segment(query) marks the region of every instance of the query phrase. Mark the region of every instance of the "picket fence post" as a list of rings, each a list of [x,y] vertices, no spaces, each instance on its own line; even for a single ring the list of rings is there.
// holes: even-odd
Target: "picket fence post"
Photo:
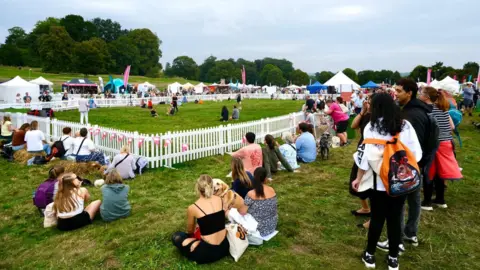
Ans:
[[[227,140],[228,152],[232,153],[232,128],[231,124],[228,124],[227,127]]]
[[[225,129],[223,125],[220,125],[219,130],[219,142],[221,146],[220,150],[220,154],[223,155],[224,155],[225,151],[225,147],[224,136]]]
[[[54,139],[55,140],[59,137],[58,134],[57,123],[57,119],[52,119],[51,123],[52,129],[52,136]]]
[[[45,131],[47,138],[48,141],[51,141],[52,139],[51,125],[51,121],[50,118],[46,118],[45,125],[46,130]]]
[[[133,142],[131,143],[135,144],[133,146],[134,152],[133,150],[134,154],[135,155],[139,156],[139,147],[138,143],[139,139],[139,134],[136,130],[134,133]]]
[[[265,121],[266,128],[265,129],[265,133],[266,131],[265,135],[268,134],[270,134],[270,118],[266,118]]]
[[[265,135],[265,119],[262,118],[260,122],[261,123],[260,127],[261,125],[261,131],[260,136],[257,136],[257,141],[260,142],[261,142],[261,137],[262,139]]]

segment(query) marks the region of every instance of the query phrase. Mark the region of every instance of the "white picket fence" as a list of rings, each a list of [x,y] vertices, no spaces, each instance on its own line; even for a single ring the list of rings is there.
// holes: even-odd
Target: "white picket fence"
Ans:
[[[77,123],[39,117],[18,113],[0,112],[1,120],[6,114],[11,117],[13,125],[18,128],[24,123],[30,123],[35,120],[39,122],[39,129],[43,131],[48,141],[52,142],[61,138],[63,128],[70,127],[74,133],[83,128],[87,128],[90,136],[99,150],[112,157],[117,154],[123,145],[129,145],[132,153],[137,156],[145,157],[148,161],[151,168],[164,167],[171,167],[176,164],[215,155],[222,155],[227,152],[231,152],[244,146],[243,137],[248,132],[256,133],[256,142],[263,142],[265,135],[269,134],[279,138],[284,131],[294,132],[296,126],[299,122],[304,120],[304,114],[300,112],[282,116],[235,124],[222,125],[215,127],[173,132],[168,132],[164,134],[141,134],[137,132],[131,132],[102,127],[95,125],[84,125]]]

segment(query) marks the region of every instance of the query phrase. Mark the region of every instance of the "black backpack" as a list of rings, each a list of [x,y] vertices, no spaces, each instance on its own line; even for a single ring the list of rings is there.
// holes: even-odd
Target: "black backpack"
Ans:
[[[52,152],[53,153],[55,153],[54,156],[55,157],[61,158],[62,157],[66,154],[66,151],[63,144],[64,141],[70,137],[68,136],[63,140],[59,140],[54,142],[52,146]],[[56,152],[54,151],[53,150],[55,148],[56,148]]]
[[[427,114],[428,120],[428,124],[427,128],[428,134],[425,138],[425,146],[423,150],[424,159],[426,166],[427,169],[431,163],[432,162],[440,143],[438,137],[439,139],[439,133],[440,133],[438,124],[435,118],[434,118],[432,114]]]

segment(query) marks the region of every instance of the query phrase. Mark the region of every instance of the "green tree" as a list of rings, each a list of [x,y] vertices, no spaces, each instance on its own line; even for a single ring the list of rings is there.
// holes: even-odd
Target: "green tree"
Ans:
[[[220,60],[215,62],[215,66],[211,69],[209,71],[207,75],[207,81],[212,82],[218,82],[222,79],[228,80],[230,79],[234,79],[235,73],[235,67],[230,61],[226,60]]]
[[[140,52],[133,40],[126,36],[122,36],[116,40],[115,40],[108,44],[108,49],[112,59],[111,66],[112,67],[110,70],[115,73],[120,73],[124,71],[127,65],[131,65],[131,71],[130,71],[132,75],[139,75],[140,63]]]
[[[98,37],[103,39],[104,40],[108,43],[118,39],[120,36],[124,35],[124,31],[122,31],[121,26],[119,23],[110,19],[106,19],[106,20],[100,18],[96,18],[90,21],[95,25],[97,31],[97,35]]]
[[[267,75],[266,80],[273,85],[279,86],[283,86],[286,85],[286,80],[283,76],[283,72],[278,67],[274,67],[274,68],[269,70]]]
[[[90,40],[84,41],[76,44],[75,49],[75,54],[74,61],[75,71],[82,73],[86,75],[91,74],[95,75],[97,74],[106,72],[108,63],[110,63],[110,56],[106,42],[99,38],[93,38]]]
[[[176,76],[191,80],[196,80],[198,79],[199,71],[198,65],[196,63],[191,57],[185,56],[180,56],[176,58],[173,61],[171,68],[171,75]]]
[[[236,66],[238,70],[238,75],[240,79],[240,83],[241,81],[241,72],[243,68],[244,67],[245,67],[246,79],[246,84],[253,84],[258,83],[259,78],[255,63],[251,61],[246,60],[242,58],[238,58],[236,62]]]
[[[33,67],[42,67],[42,62],[39,51],[38,47],[39,47],[38,41],[40,36],[44,34],[49,34],[51,26],[60,26],[60,19],[49,17],[42,21],[38,21],[35,25],[32,31],[28,34],[27,39],[28,45],[29,43],[28,55],[27,59],[26,64]]]
[[[165,76],[170,77],[172,76],[171,67],[171,65],[168,61],[166,64],[163,72]]]
[[[353,81],[358,82],[358,77],[356,73],[353,69],[349,68],[347,68],[343,70],[343,73],[348,77],[353,80]]]
[[[130,40],[137,48],[139,52],[138,59],[138,75],[146,75],[158,77],[161,66],[159,62],[162,55],[160,48],[161,41],[151,30],[147,29],[136,29],[130,32],[126,35]]]
[[[463,71],[466,75],[468,80],[468,76],[471,75],[472,75],[473,78],[475,78],[479,71],[479,64],[475,62],[468,62],[464,64],[463,69]]]
[[[409,77],[414,80],[417,81],[426,82],[427,76],[428,68],[422,65],[418,65],[410,72]]]
[[[217,58],[213,56],[209,56],[209,57],[205,59],[203,63],[200,65],[199,70],[199,80],[202,82],[215,82],[208,78],[208,74],[211,69],[215,67],[216,62]]]
[[[261,83],[262,85],[269,84],[270,82],[268,79],[268,75],[271,69],[279,68],[272,64],[268,64],[264,66],[260,74]]]
[[[49,72],[61,72],[70,71],[71,69],[73,55],[72,52],[72,48],[74,48],[75,42],[69,35],[65,28],[61,26],[52,26],[48,34],[44,34],[40,37],[38,41],[39,45],[38,49],[42,60],[42,67],[44,71]]]
[[[24,64],[24,59],[23,55],[22,50],[14,45],[7,44],[3,44],[1,45],[0,46],[0,65],[17,66],[23,66]]]
[[[307,85],[309,82],[309,75],[305,72],[299,69],[297,69],[292,72],[290,77],[291,81],[291,84],[296,84],[300,86],[303,85]]]
[[[60,24],[64,27],[69,34],[72,39],[78,42],[81,41],[86,40],[85,35],[85,22],[82,16],[76,15],[72,15],[72,14],[66,16],[60,20]]]
[[[263,71],[264,67],[270,64],[278,67],[282,72],[285,78],[290,78],[290,75],[294,70],[292,62],[289,61],[285,59],[265,58],[264,59],[259,61],[258,63],[261,69],[257,69],[258,72]],[[254,62],[257,63],[257,61]]]
[[[28,47],[27,40],[27,35],[24,29],[20,27],[15,27],[8,29],[8,31],[9,35],[6,37],[5,44],[10,45],[16,46],[18,48],[24,48]]]
[[[327,71],[321,71],[323,72],[318,73],[320,72],[315,73],[315,80],[318,81],[323,84],[324,83],[331,79],[335,74],[333,72]]]
[[[375,71],[371,70],[364,70],[359,72],[358,71],[357,77],[358,75],[358,83],[361,85],[363,85],[369,82],[370,81],[376,82],[376,76]]]

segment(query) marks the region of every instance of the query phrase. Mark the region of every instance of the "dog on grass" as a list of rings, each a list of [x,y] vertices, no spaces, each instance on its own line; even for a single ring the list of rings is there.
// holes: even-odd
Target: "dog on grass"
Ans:
[[[320,144],[319,142],[320,149],[320,153],[322,160],[327,160],[329,156],[329,149],[331,145],[331,137],[329,133],[328,132],[324,132],[326,133],[323,133],[320,139]]]

